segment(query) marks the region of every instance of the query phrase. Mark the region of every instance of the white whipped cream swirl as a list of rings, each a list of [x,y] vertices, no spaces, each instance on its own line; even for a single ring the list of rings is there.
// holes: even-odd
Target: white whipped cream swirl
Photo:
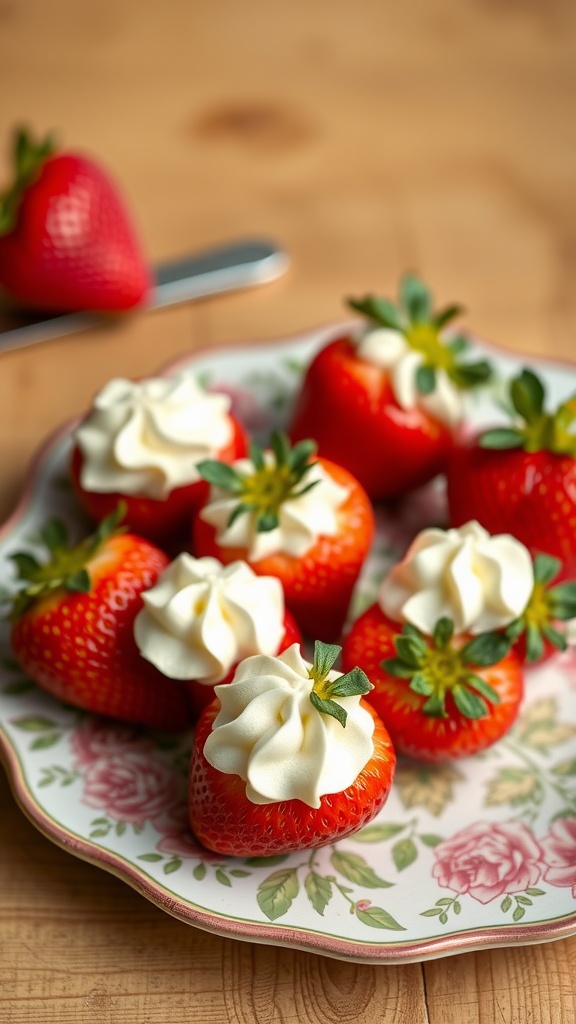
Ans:
[[[441,368],[435,369],[435,386],[432,392],[424,395],[419,392],[416,382],[417,371],[425,362],[423,354],[411,347],[400,331],[386,328],[369,329],[360,339],[356,350],[359,357],[389,372],[392,389],[399,406],[406,411],[420,406],[437,419],[452,427],[458,424],[464,416],[465,405],[463,393],[450,379],[446,372]]]
[[[532,559],[526,547],[509,534],[491,535],[474,520],[457,529],[426,529],[417,535],[403,560],[393,567],[380,585],[378,601],[384,613],[395,621],[410,623],[431,636],[439,619],[446,616],[452,619],[456,633],[467,632],[476,634],[505,627],[522,614],[530,598],[534,583]]]
[[[237,561],[225,566],[212,557],[195,558],[183,552],[164,570],[154,587],[142,594],[144,606],[135,619],[134,634],[139,651],[166,676],[173,679],[192,680],[211,685],[224,679],[235,664],[243,658],[260,653],[271,655],[277,652],[284,634],[284,601],[281,583],[277,578],[256,575],[246,563]]]
[[[312,681],[308,674],[310,666],[302,658],[298,645],[294,644],[276,658],[261,656],[248,658],[240,664],[231,684],[215,688],[222,705],[204,748],[204,755],[211,765],[223,773],[237,775],[246,781],[246,796],[254,804],[264,804],[297,799],[314,808],[319,808],[322,795],[340,792],[352,785],[373,754],[374,720],[361,704],[359,696],[333,697],[346,711],[348,716],[345,727],[329,715],[318,712],[310,700]],[[342,673],[330,672],[328,679],[336,678]]]
[[[162,500],[175,488],[195,482],[200,478],[195,464],[202,459],[215,456],[232,438],[232,427],[229,415],[231,401],[227,395],[206,393],[190,374],[183,373],[172,377],[148,379],[138,383],[120,377],[109,381],[95,397],[92,409],[74,434],[83,455],[81,483],[86,490],[96,492],[116,492]]]
[[[338,484],[324,469],[319,462],[315,462],[302,481],[302,488],[316,480],[316,485],[300,497],[286,499],[279,508],[279,526],[271,531],[259,532],[256,527],[257,515],[253,512],[244,512],[229,526],[230,517],[243,498],[212,485],[209,500],[200,513],[200,517],[215,528],[217,542],[220,546],[246,549],[249,560],[255,562],[274,554],[283,553],[296,558],[303,556],[312,548],[320,536],[335,536],[338,531],[338,510],[348,498],[349,489]],[[233,467],[244,476],[250,476],[257,471],[250,459],[241,459],[233,463]],[[265,453],[265,460],[271,467],[274,463],[271,453]]]

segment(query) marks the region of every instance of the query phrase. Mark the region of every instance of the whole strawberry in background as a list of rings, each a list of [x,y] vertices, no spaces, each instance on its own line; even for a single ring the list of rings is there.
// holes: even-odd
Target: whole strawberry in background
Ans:
[[[511,381],[510,392],[513,415],[510,425],[483,431],[454,450],[447,473],[449,513],[452,525],[459,526],[473,517],[492,533],[511,533],[525,544],[533,554],[544,553],[559,559],[563,565],[560,577],[567,579],[576,577],[576,396],[564,401],[552,413],[545,410],[545,388],[536,374],[527,368]]]
[[[140,655],[133,636],[134,619],[142,607],[142,592],[153,586],[168,562],[167,556],[158,548],[134,534],[115,531],[119,515],[105,520],[94,535],[69,548],[65,527],[56,520],[48,522],[39,538],[49,551],[49,560],[41,562],[31,553],[18,553],[11,556],[17,568],[20,589],[13,600],[11,642],[15,657],[33,681],[52,695],[70,704],[93,712],[160,729],[183,730],[190,720],[186,689],[181,684],[168,679]]]
[[[365,326],[334,339],[317,354],[308,368],[296,405],[290,431],[292,439],[315,438],[319,454],[347,468],[359,481],[373,500],[391,499],[425,483],[445,469],[459,427],[465,415],[464,392],[488,380],[492,371],[486,360],[466,361],[460,358],[468,343],[463,336],[446,337],[445,328],[461,311],[460,306],[449,306],[435,313],[432,307],[432,295],[425,284],[411,274],[402,279],[398,304],[372,296],[348,303],[365,317]]]
[[[14,181],[0,198],[0,283],[19,304],[48,311],[71,312],[83,310],[122,311],[136,306],[145,300],[151,284],[150,272],[121,193],[107,171],[91,158],[72,151],[58,151],[50,137],[36,143],[25,130],[18,130],[14,144]]]

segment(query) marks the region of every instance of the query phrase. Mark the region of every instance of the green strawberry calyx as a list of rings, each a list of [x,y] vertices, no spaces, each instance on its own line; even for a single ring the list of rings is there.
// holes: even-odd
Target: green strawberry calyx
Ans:
[[[470,362],[461,360],[460,355],[469,347],[468,337],[460,334],[445,340],[442,335],[445,327],[464,310],[458,305],[449,305],[434,313],[432,292],[416,275],[407,274],[400,281],[398,303],[371,295],[361,299],[348,299],[348,306],[365,316],[372,325],[400,332],[410,348],[419,353],[424,358],[416,373],[416,386],[421,395],[425,395],[435,391],[437,370],[443,370],[458,389],[469,389],[488,382],[492,375],[492,367],[486,359]]]
[[[14,134],[12,157],[13,161],[14,179],[12,183],[5,192],[0,195],[0,235],[8,234],[15,227],[19,207],[23,196],[28,187],[37,179],[46,160],[54,153],[56,148],[54,138],[50,135],[36,142],[24,128],[18,128]]]
[[[313,683],[310,695],[310,700],[313,705],[320,713],[332,716],[345,728],[348,715],[344,707],[333,698],[338,697],[344,697],[367,694],[373,687],[364,673],[358,666],[332,680],[328,679],[332,669],[342,649],[340,646],[327,644],[320,641],[315,642],[313,663],[309,670],[309,677]]]
[[[548,451],[556,454],[576,457],[576,394],[560,404],[555,411],[549,413],[545,409],[546,392],[543,383],[532,370],[525,368],[510,382],[510,398],[513,408],[514,421],[511,426],[491,429],[482,434],[479,442],[481,447],[489,449],[505,449],[522,448],[529,453]]]
[[[459,712],[468,719],[479,719],[489,715],[489,705],[497,705],[500,701],[499,694],[474,670],[491,666],[502,660],[510,650],[511,642],[507,636],[495,632],[479,634],[462,646],[453,643],[454,627],[451,619],[444,617],[437,621],[432,637],[426,637],[413,625],[405,624],[400,635],[394,640],[396,656],[381,662],[383,669],[393,676],[406,680],[412,691],[426,698],[421,710],[429,717],[447,718],[446,697],[450,694]]]
[[[47,549],[50,558],[41,563],[34,555],[27,552],[13,553],[10,558],[17,568],[17,581],[24,586],[13,596],[3,595],[3,599],[10,601],[11,607],[8,617],[11,621],[18,619],[37,601],[60,589],[75,593],[88,593],[92,587],[87,565],[106,541],[123,530],[119,525],[126,512],[125,503],[120,503],[114,512],[101,521],[94,533],[74,546],[70,546],[66,527],[60,520],[52,519],[45,524],[36,538],[38,543]]]
[[[505,635],[513,642],[523,635],[525,639],[526,659],[528,663],[537,662],[544,655],[545,641],[562,651],[566,649],[567,643],[564,633],[555,627],[557,623],[576,618],[576,582],[572,581],[550,586],[560,571],[562,564],[560,560],[545,554],[539,554],[534,559],[534,586],[527,605],[522,615],[507,627]]]
[[[313,457],[318,447],[313,440],[303,440],[292,447],[287,437],[283,432],[276,430],[271,433],[270,448],[268,457],[260,446],[253,442],[249,450],[249,458],[253,468],[245,473],[230,464],[210,459],[199,462],[196,467],[202,478],[211,484],[236,496],[239,502],[231,514],[227,525],[231,526],[240,515],[250,513],[254,514],[257,532],[267,532],[278,528],[280,509],[284,502],[300,497],[312,489],[319,481],[305,482],[305,478],[315,464]]]

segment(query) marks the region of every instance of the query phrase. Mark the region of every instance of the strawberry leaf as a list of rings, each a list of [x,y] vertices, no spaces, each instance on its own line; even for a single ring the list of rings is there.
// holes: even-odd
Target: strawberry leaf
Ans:
[[[480,447],[487,449],[491,449],[502,450],[523,447],[525,440],[524,436],[521,431],[515,428],[504,428],[496,428],[485,431],[481,436],[479,440]]]
[[[329,715],[337,720],[343,728],[346,726],[347,716],[346,710],[339,704],[335,701],[328,699],[328,700],[321,698],[313,689],[310,694],[310,700],[313,705],[320,713]]]
[[[432,296],[428,287],[415,275],[407,274],[401,279],[399,291],[400,300],[412,323],[424,323],[430,320],[432,301]]]
[[[538,554],[533,561],[533,569],[535,582],[546,584],[552,581],[558,574],[561,568],[562,564],[561,560],[552,556],[545,554]],[[576,596],[576,585],[574,591]]]
[[[569,582],[560,584],[550,590],[548,595],[552,617],[564,621],[576,617],[576,582]]]
[[[526,642],[526,659],[528,663],[533,663],[538,661],[542,656],[544,652],[544,644],[542,634],[539,628],[531,623],[527,623],[525,634]]]
[[[19,579],[25,581],[36,581],[40,572],[42,567],[35,557],[25,552],[19,552],[10,556],[11,561],[13,561],[17,569]]]
[[[433,635],[434,642],[437,648],[444,649],[448,646],[452,638],[454,631],[454,623],[449,617],[442,617],[436,624]]]
[[[526,423],[532,423],[541,416],[544,408],[545,391],[541,381],[531,370],[523,369],[518,377],[513,379],[510,386],[510,394],[514,408]]]
[[[64,580],[64,585],[66,589],[72,592],[83,593],[90,593],[91,585],[90,577],[86,569],[83,568],[69,575]]]
[[[436,386],[436,373],[434,367],[426,365],[420,365],[417,370],[415,380],[417,390],[422,395],[427,395],[433,392]]]
[[[457,304],[452,304],[440,310],[432,317],[432,321],[437,329],[441,330],[448,323],[464,312],[463,307]],[[453,340],[464,341],[464,346],[467,346],[467,340],[463,338]],[[452,351],[456,351],[451,347],[451,343],[448,344]],[[461,347],[458,351],[462,351]]]
[[[60,551],[64,550],[68,545],[68,532],[63,522],[57,519],[51,519],[44,525],[39,534],[41,542],[47,547],[51,554],[56,554]]]
[[[349,299],[348,304],[351,308],[377,323],[377,324],[386,328],[401,331],[403,330],[404,325],[393,303],[388,300],[379,298],[372,296],[368,296],[361,300]]]
[[[488,684],[488,682],[478,675],[470,674],[466,678],[466,684],[471,687],[476,691],[489,703],[496,705],[500,704],[500,696],[494,688]]]
[[[425,644],[423,649],[420,641],[416,641],[413,637],[403,635],[396,637],[395,644],[397,653],[402,662],[409,667],[417,670],[421,665],[422,659],[426,649]]]
[[[434,692],[434,685],[421,673],[416,673],[412,678],[410,684],[410,689],[416,693],[428,697]]]
[[[257,470],[261,470],[265,469],[265,462],[264,453],[260,445],[256,444],[255,442],[251,442],[249,448],[249,458]]]
[[[448,717],[446,712],[444,699],[440,694],[435,692],[428,699],[422,707],[422,711],[427,715],[431,717],[438,717],[443,718]]]
[[[276,463],[279,468],[290,464],[290,444],[287,436],[283,431],[275,430],[271,432],[270,445],[276,459]]]
[[[319,679],[325,679],[335,663],[342,650],[341,646],[328,644],[321,641],[317,640],[314,647],[314,652],[312,672],[312,678]]]
[[[331,697],[343,697],[368,694],[373,687],[365,673],[358,667],[354,667],[353,669],[334,680],[328,683],[327,691]]]
[[[256,528],[258,532],[270,532],[275,529],[277,529],[279,525],[279,517],[274,511],[267,510],[258,515],[256,522]]]
[[[449,339],[445,342],[446,348],[454,355],[458,355],[467,350],[469,346],[469,342],[468,337],[461,335]]]
[[[542,624],[541,631],[544,637],[555,647],[562,652],[567,649],[567,642],[565,636],[549,624]]]
[[[496,633],[485,633],[475,637],[460,650],[461,658],[466,663],[486,667],[496,664],[506,656],[511,646],[510,641],[506,636]]]
[[[480,384],[485,383],[492,377],[493,371],[489,362],[485,360],[481,360],[474,363],[459,363],[450,369],[449,374],[452,380],[461,388],[474,388]]]
[[[202,478],[209,483],[222,489],[230,491],[235,494],[241,493],[243,489],[244,483],[243,477],[231,466],[216,460],[206,459],[197,463],[196,468]]]
[[[486,704],[482,697],[473,692],[466,687],[461,685],[457,685],[452,688],[452,695],[455,703],[459,711],[468,719],[475,720],[486,716],[488,709]]]
[[[407,665],[399,658],[388,658],[390,659],[385,659],[379,664],[383,669],[391,675],[397,678],[411,679],[414,675],[415,669]]]

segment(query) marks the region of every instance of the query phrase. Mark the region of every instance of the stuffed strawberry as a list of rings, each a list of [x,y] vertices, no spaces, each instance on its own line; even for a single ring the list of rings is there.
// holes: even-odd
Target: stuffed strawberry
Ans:
[[[525,368],[511,383],[510,396],[514,409],[514,419],[511,425],[482,432],[454,451],[448,471],[448,498],[451,523],[456,526],[474,517],[492,533],[508,532],[517,537],[534,553],[545,553],[561,560],[563,579],[576,578],[576,398],[561,403],[553,413],[545,410],[545,389],[538,376]]]
[[[171,377],[152,378],[137,382],[124,379],[111,379],[96,396],[91,409],[74,432],[75,444],[72,457],[72,481],[83,508],[96,522],[108,515],[123,501],[126,507],[126,522],[133,531],[167,547],[181,547],[180,542],[188,537],[193,516],[208,495],[209,486],[200,478],[197,463],[209,456],[231,461],[245,455],[248,441],[242,427],[230,411],[231,402],[228,395],[206,392],[189,372]]]
[[[493,744],[511,728],[518,714],[523,694],[522,663],[505,637],[497,633],[454,637],[452,620],[444,617],[437,621],[432,638],[423,634],[413,626],[388,619],[377,605],[373,605],[354,624],[344,644],[343,668],[356,661],[371,678],[375,687],[367,698],[386,725],[396,750],[421,760],[434,762],[475,754]]]
[[[213,556],[226,564],[238,560],[246,561],[258,575],[279,577],[284,589],[286,603],[303,632],[330,640],[338,637],[344,623],[355,584],[370,547],[374,530],[374,516],[369,500],[363,489],[348,471],[325,459],[314,460],[315,443],[304,440],[291,449],[285,435],[274,431],[271,440],[271,450],[266,452],[253,443],[249,458],[227,465],[210,460],[199,463],[198,470],[212,485],[210,498],[195,519],[193,545],[196,556]]]
[[[386,728],[362,698],[371,685],[358,668],[344,675],[331,670],[341,648],[317,643],[312,666],[303,660],[296,644],[276,658],[257,656],[242,661],[231,684],[216,688],[217,698],[202,714],[195,735],[189,787],[190,826],[198,839],[212,851],[231,856],[266,856],[325,846],[359,830],[377,814],[387,799],[394,773],[395,757]]]
[[[524,617],[534,590],[534,573],[529,551],[510,535],[490,536],[477,522],[466,523],[460,530],[426,529],[416,536],[404,559],[392,568],[380,585],[377,601],[354,623],[344,642],[343,668],[357,663],[369,676],[375,687],[367,697],[384,721],[398,750],[424,760],[433,761],[476,753],[495,742],[513,725],[523,694],[522,662],[505,631]]]
[[[154,587],[142,594],[144,606],[135,618],[134,635],[141,654],[169,678],[185,681],[196,715],[214,699],[214,685],[231,681],[238,663],[246,657],[258,654],[275,655],[302,639],[294,619],[285,608],[281,583],[277,578],[258,576],[245,562],[234,562],[224,566],[214,558],[196,558],[182,552],[161,574]]]
[[[90,158],[68,151],[57,152],[50,138],[37,143],[23,130],[15,136],[14,159],[15,181],[0,199],[0,284],[19,302],[28,307],[64,312],[84,310],[115,311],[127,310],[143,302],[151,285],[151,277],[123,199],[107,172]]]
[[[366,318],[366,326],[355,333],[348,333],[327,344],[310,364],[297,400],[290,433],[294,441],[309,437],[317,440],[319,455],[345,466],[358,480],[373,500],[393,498],[428,481],[444,470],[464,414],[463,394],[470,388],[486,381],[491,371],[487,361],[465,362],[459,358],[467,340],[460,336],[445,340],[444,329],[461,310],[453,305],[434,314],[429,289],[414,276],[406,276],[401,283],[399,305],[372,296],[349,303]]]
[[[12,613],[11,642],[16,657],[23,668],[39,686],[65,702],[93,712],[160,729],[176,730],[185,728],[189,721],[188,697],[184,686],[165,677],[140,655],[133,637],[133,622],[142,605],[142,592],[154,585],[168,561],[164,553],[145,540],[134,535],[115,531],[117,516],[102,523],[94,535],[69,549],[64,526],[53,520],[42,530],[41,539],[50,552],[50,560],[41,564],[31,553],[13,554],[22,588],[15,596]]]

